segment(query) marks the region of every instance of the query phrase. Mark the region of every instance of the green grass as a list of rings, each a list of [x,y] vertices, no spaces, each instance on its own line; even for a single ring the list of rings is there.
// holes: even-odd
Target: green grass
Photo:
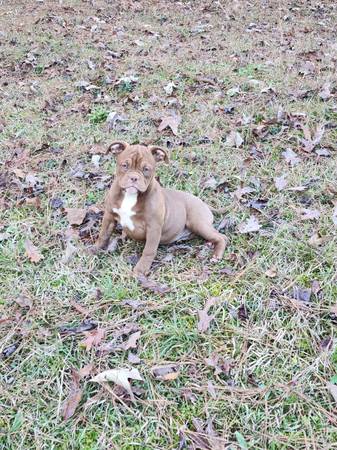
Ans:
[[[19,348],[8,358],[0,358],[0,449],[74,449],[163,450],[179,448],[181,435],[192,449],[197,435],[214,446],[206,423],[211,419],[217,436],[227,450],[240,448],[276,450],[337,448],[336,405],[326,383],[337,384],[336,321],[330,310],[336,303],[336,228],[331,219],[337,190],[335,87],[332,98],[324,102],[317,96],[325,81],[333,79],[333,52],[332,9],[324,1],[319,11],[300,4],[296,10],[270,1],[262,18],[260,6],[238,2],[232,5],[175,3],[124,3],[114,6],[102,0],[92,4],[71,0],[66,6],[26,1],[25,6],[3,5],[5,37],[0,39],[5,83],[1,89],[4,126],[0,136],[0,173],[9,175],[10,184],[1,187],[0,232],[10,235],[0,243],[0,352],[16,342]],[[144,289],[132,277],[129,257],[142,252],[142,245],[129,240],[121,244],[115,254],[89,255],[86,249],[90,242],[75,237],[72,242],[78,250],[66,264],[63,260],[69,226],[63,209],[52,210],[49,200],[62,197],[65,207],[102,207],[105,190],[98,186],[102,177],[114,174],[115,163],[111,154],[101,155],[99,169],[91,163],[93,145],[107,146],[115,139],[168,146],[171,163],[157,168],[162,185],[194,193],[214,207],[228,207],[228,215],[237,225],[254,213],[263,226],[261,232],[248,235],[238,233],[235,226],[228,234],[230,241],[223,260],[215,266],[207,265],[210,254],[201,238],[191,241],[192,253],[179,254],[155,267],[150,277],[170,286],[171,291],[162,297]],[[132,382],[138,396],[135,404],[117,390],[123,404],[101,386],[86,379],[81,382],[83,397],[74,415],[67,421],[62,420],[62,406],[71,389],[71,371],[93,363],[93,375],[107,369],[133,367],[125,350],[103,355],[83,349],[84,334],[62,338],[58,331],[61,325],[76,326],[86,318],[72,306],[74,300],[89,311],[89,317],[107,332],[104,342],[113,341],[124,326],[133,323],[142,331],[135,352],[142,361],[137,367],[145,380]],[[313,129],[322,121],[327,124],[321,145],[331,151],[330,159],[308,155],[300,150],[301,123]],[[40,210],[25,204],[25,197],[34,195],[34,190],[25,188],[13,169],[35,174],[42,182]],[[211,310],[215,317],[207,333],[197,332],[198,314],[210,296],[220,297],[220,303]],[[157,132],[158,120],[174,108],[182,117],[178,135]],[[152,366],[175,363],[181,372],[176,381],[159,381],[151,375]],[[309,306],[292,301],[292,286],[310,288],[314,280],[320,283],[320,293],[312,295]],[[297,66],[308,58],[303,51],[318,51],[315,74],[299,75]],[[24,240],[31,239],[44,257],[37,265],[30,262],[25,255]],[[289,188],[310,183],[306,191],[276,190],[273,178],[286,173]],[[258,135],[257,128],[276,116],[281,106],[286,115],[283,123],[270,124],[267,135]],[[238,130],[245,141],[239,149],[223,145],[230,130]],[[300,221],[299,208],[320,209],[321,215],[317,221]],[[294,168],[287,165],[281,153],[290,146],[302,160]],[[110,110],[128,118],[109,131],[105,122]],[[217,375],[206,359],[217,353],[226,370]],[[256,189],[238,202],[232,193],[242,185]],[[32,309],[22,308],[14,300],[22,293],[34,300]],[[203,181],[212,176],[227,189],[204,189]],[[261,212],[250,209],[249,200],[269,200]],[[309,241],[314,232],[328,239],[318,247],[310,246]],[[262,33],[245,31],[250,23],[267,24]],[[163,89],[172,80],[176,86],[173,103]],[[308,98],[294,98],[294,90],[312,90]],[[80,80],[99,87],[92,90],[77,87]],[[211,26],[201,33],[190,31],[204,22]],[[130,299],[143,303],[136,310],[124,303]],[[115,82],[129,76],[138,76],[138,82]],[[163,245],[157,254],[160,262],[169,250]],[[237,314],[243,304],[247,311],[246,321]],[[333,344],[322,350],[322,342],[331,336]],[[234,106],[234,114],[221,113],[221,108]],[[221,268],[231,269],[234,276],[219,274]],[[232,87],[241,89],[234,96],[226,94]],[[275,278],[267,276],[269,268],[276,268]],[[83,176],[73,177],[75,171],[83,171]],[[269,85],[274,91],[260,92]],[[89,59],[97,68],[90,69]]]

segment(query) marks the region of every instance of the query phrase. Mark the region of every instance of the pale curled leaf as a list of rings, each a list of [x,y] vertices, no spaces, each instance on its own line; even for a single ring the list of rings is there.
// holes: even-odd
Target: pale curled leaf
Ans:
[[[261,226],[258,221],[258,219],[254,216],[249,216],[251,217],[244,222],[238,225],[238,231],[242,234],[243,234],[254,232],[258,232],[261,227]]]
[[[85,209],[75,208],[65,208],[65,211],[67,215],[68,222],[72,225],[81,225],[83,222],[87,212]]]
[[[219,298],[215,297],[212,297],[207,300],[205,305],[203,309],[199,311],[198,312],[199,319],[197,327],[199,332],[204,332],[208,329],[211,322],[215,317],[214,315],[208,315],[208,313],[211,307],[215,305],[219,302]]]
[[[177,366],[173,365],[159,365],[151,368],[152,375],[157,379],[165,381],[172,381],[176,379],[180,374],[179,369]]]
[[[226,139],[225,144],[226,146],[239,148],[243,143],[244,141],[239,132],[232,130],[228,135]]]
[[[111,381],[120,386],[124,388],[129,394],[132,400],[134,400],[134,396],[129,379],[133,379],[143,381],[143,379],[139,373],[138,369],[132,368],[134,369],[115,369],[107,370],[97,375],[90,380],[93,382],[102,383]]]
[[[31,241],[27,239],[25,242],[25,246],[26,254],[30,261],[34,263],[38,263],[42,258],[43,260],[43,255],[39,252],[37,248]]]
[[[141,332],[139,331],[130,335],[128,339],[121,347],[124,350],[128,350],[134,348],[136,348],[138,344],[137,343],[141,335]]]
[[[337,385],[333,384],[329,382],[327,383],[327,387],[333,397],[335,402],[337,403]]]
[[[300,216],[301,220],[317,220],[320,216],[320,211],[316,210],[307,209],[305,208],[301,208],[299,211]]]
[[[293,150],[289,148],[286,149],[286,150],[282,152],[282,156],[285,158],[286,162],[292,166],[297,165],[301,160]]]
[[[104,338],[105,336],[105,330],[100,328],[98,328],[91,331],[85,331],[86,339],[79,344],[85,347],[87,351],[90,351],[93,346],[95,346],[99,345]]]
[[[275,186],[278,191],[282,191],[288,184],[287,176],[285,175],[281,175],[283,176],[275,177],[274,180]]]
[[[170,116],[162,117],[160,125],[158,127],[158,131],[162,131],[166,129],[166,128],[170,128],[172,132],[174,135],[178,135],[178,127],[181,121],[181,117],[177,115],[172,115]]]

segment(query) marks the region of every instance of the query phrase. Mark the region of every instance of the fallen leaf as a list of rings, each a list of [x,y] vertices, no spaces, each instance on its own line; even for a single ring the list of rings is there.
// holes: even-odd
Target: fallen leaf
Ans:
[[[322,87],[322,89],[318,94],[321,99],[324,100],[324,101],[329,99],[332,95],[330,90],[331,86],[331,84],[330,82],[326,82]]]
[[[0,233],[0,242],[7,240],[10,238],[10,234],[6,232],[4,233]]]
[[[246,195],[255,191],[254,189],[248,186],[244,187],[240,187],[236,189],[233,193],[234,198],[239,201]]]
[[[67,239],[66,245],[65,252],[61,259],[62,264],[66,264],[70,262],[74,255],[78,252],[78,248],[75,246],[73,244],[71,239]]]
[[[70,300],[70,304],[72,305],[74,309],[85,316],[86,316],[90,315],[90,311],[86,308],[81,305],[74,300]]]
[[[87,365],[81,368],[78,372],[79,376],[81,379],[86,377],[90,375],[93,369],[93,364],[87,364]]]
[[[41,207],[41,201],[39,197],[35,197],[31,198],[26,198],[25,201],[26,205],[31,206],[37,208],[37,209]]]
[[[237,311],[237,315],[240,320],[245,321],[249,318],[249,314],[247,309],[245,305],[243,304],[242,304],[238,307]]]
[[[180,116],[175,114],[176,115],[167,116],[163,117],[159,126],[158,127],[158,131],[162,132],[164,130],[169,127],[174,135],[178,135],[178,127],[181,121],[181,117]]]
[[[72,381],[69,396],[65,401],[63,405],[62,412],[62,416],[64,420],[68,420],[71,416],[72,417],[76,409],[79,404],[82,397],[82,391],[80,388],[79,383],[80,377],[78,373],[75,369],[72,369]]]
[[[275,177],[274,180],[275,186],[278,191],[282,191],[288,184],[287,177],[287,175],[281,175],[283,176]]]
[[[132,348],[136,348],[137,347],[137,343],[141,335],[141,332],[139,331],[136,332],[130,335],[128,339],[121,347],[124,350],[128,350]]]
[[[131,352],[129,352],[128,357],[128,361],[132,364],[140,364],[141,360],[138,356],[138,355],[135,354]]]
[[[85,320],[78,326],[68,327],[70,326],[63,326],[59,327],[59,333],[62,335],[72,335],[86,332],[94,329],[97,328],[97,324],[93,322],[89,319],[90,320]]]
[[[239,132],[232,130],[227,137],[225,142],[225,146],[234,147],[238,148],[242,145],[244,141]]]
[[[81,342],[80,345],[85,347],[86,351],[90,351],[93,346],[95,346],[99,345],[104,338],[105,336],[105,330],[100,328],[98,328],[91,331],[85,331],[86,339]]]
[[[30,261],[34,263],[38,263],[42,258],[43,260],[43,255],[39,253],[38,249],[34,245],[31,241],[27,239],[25,242],[25,246],[26,254]]]
[[[102,383],[111,381],[118,385],[122,387],[128,392],[130,396],[133,401],[135,400],[129,380],[129,379],[133,379],[143,381],[138,369],[134,368],[132,369],[117,369],[107,370],[99,374],[90,380],[93,382]]]
[[[210,308],[218,303],[219,299],[218,297],[210,297],[206,302],[205,306],[204,306],[203,310],[198,311],[199,320],[198,323],[197,327],[199,332],[204,332],[208,329],[211,322],[215,317],[214,315],[208,315]]]
[[[319,148],[315,150],[315,154],[316,154],[320,157],[331,157],[331,154],[329,150],[325,148]]]
[[[55,197],[50,200],[49,204],[52,209],[57,209],[62,207],[63,205],[63,200],[61,198]]]
[[[317,280],[313,280],[311,284],[311,289],[313,294],[316,295],[321,291],[321,286],[319,281]]]
[[[2,350],[0,354],[0,359],[5,359],[9,357],[17,350],[19,346],[19,342],[17,342],[15,343],[10,345]]]
[[[34,175],[35,174],[29,173],[28,173],[25,178],[25,182],[27,183],[28,187],[34,187],[37,183],[41,183],[40,182],[39,178]]]
[[[312,291],[310,288],[302,288],[298,286],[294,286],[293,288],[293,292],[292,296],[295,300],[300,301],[307,303],[310,302],[311,295]]]
[[[218,184],[217,180],[212,176],[201,180],[200,185],[202,188],[207,189],[212,189],[212,190],[216,189],[216,188]]]
[[[337,385],[333,384],[329,382],[327,383],[327,387],[333,397],[335,402],[337,403]]]
[[[316,128],[316,130],[313,136],[312,135],[308,127],[309,126],[303,125],[302,128],[305,138],[300,140],[303,145],[303,150],[308,153],[311,153],[321,140],[324,134],[325,128],[323,124],[318,124]]]
[[[310,238],[308,241],[309,245],[313,247],[318,247],[322,245],[326,242],[326,237],[320,237],[318,233],[314,233]]]
[[[277,271],[275,267],[272,267],[270,268],[265,271],[265,275],[270,278],[275,278],[277,274]]]
[[[141,285],[144,289],[148,289],[153,292],[161,295],[166,293],[170,291],[170,289],[167,285],[158,283],[153,280],[151,280],[144,275],[141,275],[137,277],[137,278]]]
[[[160,366],[155,366],[151,368],[152,375],[157,379],[165,381],[171,381],[177,379],[180,374],[178,367],[174,365],[158,365]]]
[[[300,65],[299,69],[299,73],[303,75],[308,75],[315,72],[315,64],[312,62],[308,60],[307,60]]]
[[[300,219],[304,221],[305,220],[317,220],[320,216],[320,211],[316,210],[306,209],[307,208],[302,208],[298,211],[300,215]]]
[[[176,85],[172,81],[168,83],[164,88],[165,93],[169,96],[171,96],[173,92],[174,89],[176,89]]]
[[[28,296],[21,294],[15,300],[16,303],[20,306],[24,308],[29,307],[27,308],[31,308],[33,306],[33,302]]]
[[[258,219],[254,216],[249,216],[251,217],[244,222],[238,225],[238,231],[242,234],[243,234],[254,232],[258,232],[261,227],[261,226],[258,221]]]
[[[210,395],[214,400],[215,398],[216,400],[217,396],[214,386],[211,381],[208,381],[207,388],[207,390]]]
[[[72,225],[80,225],[82,224],[87,213],[86,209],[72,208],[65,208],[65,211],[67,215],[68,222]]]
[[[292,149],[288,148],[286,150],[282,152],[282,156],[285,158],[286,162],[292,166],[294,166],[298,164],[301,161],[297,154],[292,150]]]

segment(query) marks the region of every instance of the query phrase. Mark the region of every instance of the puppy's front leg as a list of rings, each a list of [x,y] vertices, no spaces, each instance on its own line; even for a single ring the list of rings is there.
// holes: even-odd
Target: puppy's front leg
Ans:
[[[147,227],[146,235],[146,241],[144,249],[142,255],[140,259],[136,265],[133,271],[136,276],[142,275],[146,275],[148,273],[152,263],[157,253],[157,250],[160,242],[162,227],[158,224]]]
[[[115,227],[115,219],[113,215],[113,214],[108,211],[105,211],[103,218],[103,219],[99,236],[94,246],[98,249],[105,249],[107,246],[109,242],[112,233]]]

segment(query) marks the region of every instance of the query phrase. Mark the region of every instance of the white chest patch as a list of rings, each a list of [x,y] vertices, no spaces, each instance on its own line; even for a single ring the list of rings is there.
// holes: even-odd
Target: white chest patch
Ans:
[[[138,193],[132,194],[125,193],[124,197],[121,204],[120,208],[113,208],[113,212],[114,212],[119,215],[120,221],[120,223],[122,227],[126,227],[133,231],[135,227],[132,218],[136,213],[131,209],[136,205]]]

